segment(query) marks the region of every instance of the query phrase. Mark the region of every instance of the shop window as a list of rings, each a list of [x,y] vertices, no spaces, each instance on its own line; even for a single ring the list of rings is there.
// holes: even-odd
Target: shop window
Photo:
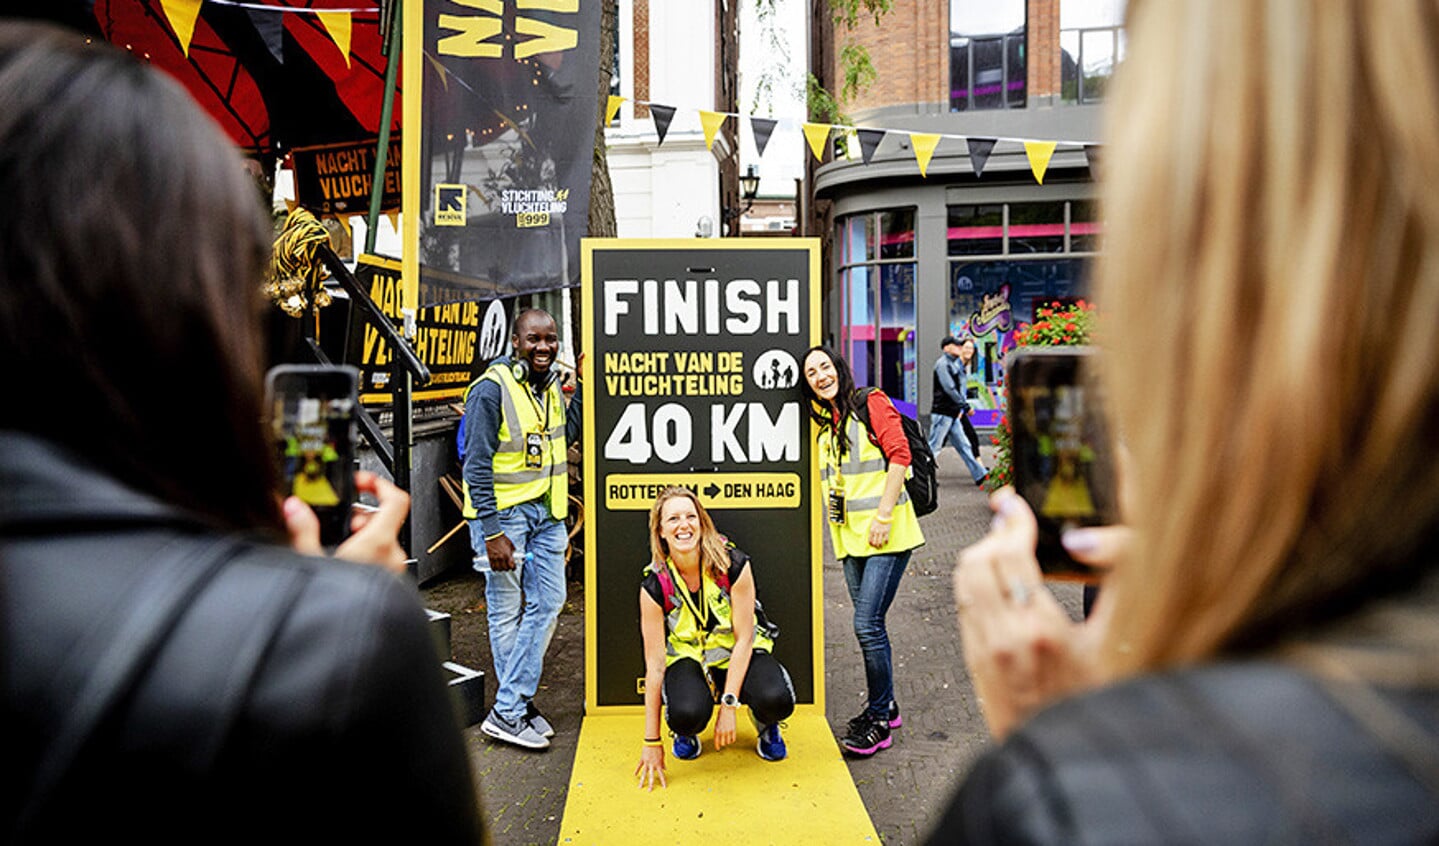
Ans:
[[[1088,201],[1076,201],[1070,203],[1069,252],[1094,252],[1098,250],[1098,240],[1099,226],[1095,204]]]
[[[915,334],[916,316],[915,296],[916,256],[914,208],[901,208],[841,217],[837,222],[840,262],[838,285],[841,298],[840,351],[850,363],[857,385],[881,387],[904,410],[914,416],[918,399]]]
[[[998,204],[982,205],[949,206],[948,211],[948,255],[982,255],[1003,253],[1003,206]]]
[[[1009,205],[1009,222],[1008,227],[1009,253],[1056,253],[1064,251],[1065,220],[1066,203],[1061,201],[1041,203],[1017,203]]]
[[[951,84],[950,107],[952,111],[1013,108],[1024,108],[1026,104],[1026,5],[1024,0],[1000,0],[996,2],[980,3],[950,0],[950,70]]]

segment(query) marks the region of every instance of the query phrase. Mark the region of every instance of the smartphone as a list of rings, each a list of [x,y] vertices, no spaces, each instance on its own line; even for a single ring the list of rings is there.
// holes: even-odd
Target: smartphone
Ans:
[[[1071,558],[1060,542],[1061,533],[1070,528],[1114,524],[1118,518],[1116,481],[1109,428],[1103,414],[1103,401],[1095,376],[1096,349],[1085,346],[1062,347],[1023,347],[1012,350],[1006,360],[1009,418],[1012,436],[1011,457],[1016,490],[1028,502],[1038,521],[1037,558],[1046,577],[1094,582],[1099,574],[1094,569]]]
[[[320,521],[322,544],[328,547],[338,544],[348,536],[352,509],[357,499],[354,479],[357,443],[358,371],[355,367],[334,365],[277,365],[266,374],[266,405],[269,429],[279,470],[282,496],[296,495],[313,509]]]

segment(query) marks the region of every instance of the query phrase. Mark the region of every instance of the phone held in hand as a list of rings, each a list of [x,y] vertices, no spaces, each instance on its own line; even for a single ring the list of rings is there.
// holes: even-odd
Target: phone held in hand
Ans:
[[[1111,435],[1102,411],[1102,399],[1094,374],[1097,350],[1087,346],[1062,347],[1022,347],[1011,352],[1006,360],[1009,418],[1012,435],[1012,464],[1016,489],[1032,508],[1038,523],[1037,558],[1046,577],[1094,582],[1096,570],[1072,558],[1059,541],[1063,532],[1071,528],[1115,524],[1118,514]]]
[[[348,535],[352,507],[358,498],[354,480],[356,461],[358,372],[354,367],[334,365],[277,365],[266,374],[266,405],[269,430],[278,464],[282,496],[296,495],[313,509],[320,521],[322,544],[328,547],[339,544]]]

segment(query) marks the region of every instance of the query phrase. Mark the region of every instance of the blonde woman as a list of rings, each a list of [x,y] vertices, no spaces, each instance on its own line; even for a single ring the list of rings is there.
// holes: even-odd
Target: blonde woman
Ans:
[[[652,790],[656,783],[666,786],[664,744],[661,735],[661,710],[674,737],[673,753],[680,760],[696,759],[702,751],[699,736],[712,719],[718,697],[719,711],[713,731],[716,752],[735,741],[737,711],[747,705],[758,731],[757,752],[764,761],[781,761],[787,754],[779,724],[795,710],[795,694],[787,671],[770,653],[777,630],[769,624],[758,601],[750,558],[720,535],[693,491],[672,485],[659,493],[650,515],[651,563],[646,569],[639,596],[641,626],[645,658],[645,738],[637,773],[642,787]]]
[[[1074,625],[1038,584],[1033,514],[1010,491],[997,494],[995,530],[961,556],[954,583],[966,661],[998,746],[978,761],[934,835],[934,842],[1286,842],[1433,843],[1439,838],[1439,366],[1439,4],[1336,0],[1130,0],[1129,52],[1106,104],[1112,124],[1102,196],[1107,239],[1097,271],[1108,393],[1126,449],[1125,512],[1131,530],[1092,530],[1067,536],[1070,551],[1114,566],[1090,623]]]

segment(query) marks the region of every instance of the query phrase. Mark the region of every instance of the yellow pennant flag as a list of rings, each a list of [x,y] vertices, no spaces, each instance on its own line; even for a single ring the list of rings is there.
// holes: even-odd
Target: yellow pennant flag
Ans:
[[[161,0],[162,10],[172,29],[175,33],[184,54],[188,59],[188,49],[191,42],[196,21],[202,4],[202,0]]]
[[[822,162],[824,154],[824,148],[829,136],[832,125],[826,124],[804,123],[802,129],[811,150],[816,159]]]
[[[386,213],[386,217],[395,233],[399,233],[399,212],[392,210]]]
[[[1056,146],[1056,142],[1037,142],[1025,141],[1024,145],[1031,169],[1038,183],[1042,185],[1044,176]]]
[[[347,239],[353,242],[353,235],[351,221],[348,215],[341,214],[334,216],[334,219],[345,233]]]
[[[918,133],[910,133],[910,139],[917,163],[923,177],[927,177],[927,167],[941,138],[940,134]]]
[[[702,110],[699,113],[705,137],[707,149],[712,149],[712,145],[718,130],[723,123],[727,116],[726,114]]]
[[[605,125],[613,123],[621,104],[625,102],[626,98],[614,95],[609,95],[608,97],[605,115]]]
[[[437,59],[425,52],[425,57],[431,64],[439,76],[445,91],[448,92],[448,80],[449,72]]]
[[[316,13],[324,27],[344,56],[347,66],[351,68],[351,12],[331,12],[317,11]]]

